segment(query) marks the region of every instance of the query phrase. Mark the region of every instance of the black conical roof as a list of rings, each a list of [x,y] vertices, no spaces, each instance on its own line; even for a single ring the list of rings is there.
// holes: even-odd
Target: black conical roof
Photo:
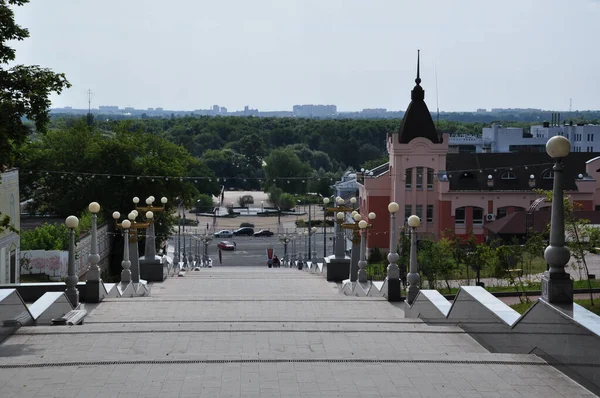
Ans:
[[[424,100],[424,90],[420,85],[421,81],[420,76],[420,54],[418,54],[417,67],[417,77],[415,80],[416,85],[411,92],[411,101],[405,113],[400,126],[398,134],[400,143],[408,144],[414,138],[422,137],[428,139],[433,143],[441,143],[441,138],[438,133],[435,126],[430,113]]]

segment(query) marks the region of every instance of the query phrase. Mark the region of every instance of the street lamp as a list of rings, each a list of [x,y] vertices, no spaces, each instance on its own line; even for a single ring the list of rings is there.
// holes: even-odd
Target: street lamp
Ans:
[[[89,210],[92,215],[91,238],[91,244],[90,253],[88,256],[88,260],[89,264],[86,276],[87,276],[87,281],[100,281],[100,270],[97,264],[98,264],[100,260],[100,256],[98,252],[97,235],[97,214],[100,210],[100,205],[96,202],[91,202],[88,207]]]
[[[569,154],[571,146],[569,140],[562,136],[554,136],[547,141],[546,150],[549,156],[556,160],[553,169],[554,175],[552,201],[550,235],[549,246],[545,249],[544,257],[550,268],[543,274],[541,282],[542,290],[542,298],[550,303],[573,303],[573,284],[569,274],[565,272],[565,267],[570,258],[570,253],[568,249],[565,245],[563,187],[562,181],[564,168],[563,159]]]
[[[316,234],[318,230],[318,228],[317,227],[313,227],[308,231],[310,231],[309,238],[309,242],[312,238],[313,240],[312,236],[314,236],[314,241],[313,248],[312,256],[315,257],[316,257]]]
[[[326,228],[327,227],[326,223],[327,211],[327,206],[331,200],[327,197],[326,197],[322,199],[324,204],[323,211],[323,243],[324,241],[323,248],[324,258],[327,257],[327,253],[326,255],[327,249]]]
[[[358,272],[358,281],[363,283],[367,283],[367,275],[366,268],[367,264],[366,257],[366,238],[367,228],[371,228],[373,224],[370,224],[365,220],[362,219],[361,215],[357,213],[354,217],[354,219],[357,223],[358,228],[360,233],[360,258],[358,264],[359,269]],[[376,213],[372,212],[368,214],[369,220],[373,221],[376,217]]]
[[[412,304],[419,291],[420,275],[419,277],[417,266],[417,242],[416,229],[420,224],[420,218],[415,215],[411,215],[408,219],[408,224],[411,229],[411,240],[410,259],[409,272],[407,276],[408,285],[407,294],[407,300],[408,304]]]
[[[283,260],[285,265],[288,261],[289,262],[287,257],[288,245],[288,244],[291,240],[287,235],[284,235],[278,239],[283,243],[284,247],[284,255]]]
[[[65,292],[71,303],[74,308],[77,308],[79,304],[79,293],[77,289],[78,277],[75,270],[75,244],[74,229],[78,227],[79,221],[76,216],[70,216],[66,218],[65,224],[69,230],[68,263],[67,277],[65,279],[66,288]]]
[[[400,208],[397,202],[391,202],[388,206],[388,210],[390,214],[390,235],[389,252],[387,258],[390,263],[387,268],[387,297],[388,301],[392,302],[401,301],[400,276],[400,271],[397,263],[399,259],[399,256],[397,252],[396,237],[396,214]]]

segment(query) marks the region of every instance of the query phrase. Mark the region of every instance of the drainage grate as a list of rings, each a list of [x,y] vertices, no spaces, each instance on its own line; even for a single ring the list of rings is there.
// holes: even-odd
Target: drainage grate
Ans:
[[[94,324],[131,324],[136,323],[147,324],[162,324],[185,323],[269,323],[276,323],[280,324],[291,323],[300,323],[331,324],[399,324],[416,324],[425,325],[426,323],[422,321],[404,321],[382,320],[350,320],[346,319],[332,320],[284,320],[280,319],[274,320],[266,320],[262,319],[258,320],[251,320],[245,319],[247,320],[138,320],[116,321],[86,321],[85,325]],[[426,324],[431,326],[431,321]]]
[[[134,360],[112,361],[82,361],[72,362],[50,363],[8,364],[0,365],[0,369],[31,368],[60,367],[99,366],[124,365],[145,365],[194,364],[246,364],[250,363],[254,364],[301,363],[353,363],[366,364],[370,363],[385,364],[461,364],[488,365],[512,365],[535,366],[550,366],[547,362],[525,361],[502,361],[480,360],[442,360],[394,359],[239,359],[205,360],[183,359],[181,360]]]
[[[95,331],[78,331],[70,328],[64,331],[35,333],[36,332],[18,332],[17,336],[35,336],[58,335],[78,335],[101,334],[139,334],[162,333],[279,333],[338,333],[380,333],[403,334],[467,334],[463,331],[447,331],[443,330],[439,331],[419,330],[366,330],[362,329],[348,330],[332,330],[310,329],[222,329],[200,330],[196,329],[160,330],[112,330],[106,331],[101,330]]]

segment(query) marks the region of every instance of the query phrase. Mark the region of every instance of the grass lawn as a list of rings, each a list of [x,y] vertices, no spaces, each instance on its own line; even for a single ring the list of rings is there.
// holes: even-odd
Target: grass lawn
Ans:
[[[594,306],[591,305],[591,300],[583,300],[575,299],[574,302],[578,304],[592,312],[600,316],[600,299],[594,300]],[[522,314],[533,305],[536,301],[531,301],[533,302],[510,305],[510,307],[521,314]]]

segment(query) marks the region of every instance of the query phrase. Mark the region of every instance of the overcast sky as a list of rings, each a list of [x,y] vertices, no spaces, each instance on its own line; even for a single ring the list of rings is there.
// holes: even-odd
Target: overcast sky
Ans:
[[[131,106],[137,108],[160,107],[179,110],[205,109],[216,103],[236,111],[245,105],[262,110],[290,110],[294,104],[335,104],[341,112],[378,107],[403,111],[410,100],[410,90],[414,85],[417,49],[421,49],[421,77],[430,111],[436,108],[436,68],[440,111],[474,110],[478,108],[511,107],[568,110],[570,97],[574,109],[600,109],[600,52],[597,47],[600,36],[600,0],[278,0],[31,0],[30,4],[17,8],[17,22],[30,29],[31,39],[16,44],[18,63],[42,65],[66,74],[73,87],[59,96],[53,96],[53,106],[87,107],[86,89],[94,91],[92,106],[105,105]]]

